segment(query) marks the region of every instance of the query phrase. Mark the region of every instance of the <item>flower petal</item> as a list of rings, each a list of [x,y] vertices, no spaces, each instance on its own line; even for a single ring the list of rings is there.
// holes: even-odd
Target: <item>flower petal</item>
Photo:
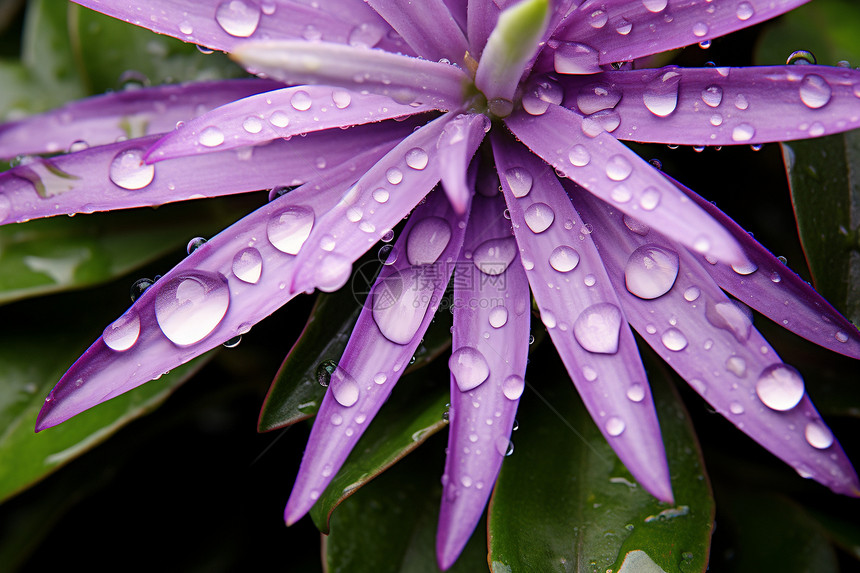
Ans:
[[[556,34],[557,39],[577,43],[588,47],[593,53],[593,58],[602,64],[627,61],[704,41],[742,29],[775,17],[805,3],[810,0],[741,0],[729,2],[702,2],[674,0],[618,0],[608,1],[586,1],[578,8],[577,15],[570,16],[566,29]]]
[[[665,501],[672,499],[670,480],[657,417],[635,341],[621,310],[619,302],[590,236],[590,227],[577,223],[579,217],[552,169],[524,149],[516,147],[497,136],[492,139],[494,152],[521,257],[543,321],[582,399],[604,436],[637,480],[654,496]],[[641,400],[630,399],[631,392],[641,393]]]
[[[322,84],[342,87],[356,92],[367,91],[386,96],[401,104],[423,104],[443,110],[455,109],[462,104],[464,89],[469,80],[465,73],[455,66],[377,50],[369,50],[325,42],[313,43],[298,41],[243,42],[230,55],[245,67],[290,84]]]
[[[467,34],[469,42],[470,54],[477,62],[481,57],[484,47],[497,22],[499,16],[506,3],[501,1],[487,0],[469,0],[467,15]]]
[[[336,203],[343,189],[354,180],[356,170],[368,168],[379,157],[379,152],[365,152],[326,176],[282,196],[235,223],[201,246],[144,292],[120,318],[105,329],[104,333],[69,370],[50,393],[38,417],[36,431],[53,426],[89,408],[138,386],[246,331],[294,297],[286,287],[294,270],[295,256],[318,217]]]
[[[595,228],[594,237],[629,321],[655,351],[722,415],[767,449],[793,467],[804,477],[811,477],[839,493],[860,496],[860,482],[845,454],[807,396],[799,373],[783,363],[740,308],[726,296],[708,275],[707,264],[666,238],[593,198],[585,196],[580,202],[581,213]]]
[[[370,123],[431,110],[428,106],[411,106],[394,103],[388,97],[370,94],[366,95],[326,86],[298,86],[264,93],[238,100],[196,118],[170,133],[152,147],[145,158],[148,162],[262,143],[270,140],[334,128]]]
[[[807,283],[747,233],[736,223],[718,208],[678,182],[674,181],[678,188],[698,204],[735,236],[746,252],[751,264],[737,269],[723,263],[709,264],[705,268],[721,288],[790,331],[825,348],[860,360],[860,333],[854,325],[833,307]]]
[[[316,418],[284,516],[288,525],[294,523],[308,511],[342,465],[369,423],[387,398],[416,350],[439,305],[453,270],[453,261],[462,244],[464,233],[466,216],[456,216],[442,192],[429,195],[426,203],[416,209],[394,246],[396,260],[383,268],[360,315],[338,367],[332,375],[331,381]],[[433,262],[421,257],[427,252],[426,229],[433,227],[447,230],[447,243],[435,245],[437,257]]]
[[[700,69],[669,67],[661,69],[606,72],[591,76],[565,76],[558,79],[565,89],[564,106],[587,115],[594,112],[596,94],[601,94],[607,103],[600,105],[602,115],[612,111],[620,121],[611,134],[620,139],[649,142],[695,145],[719,145],[750,144],[816,137],[860,127],[860,70],[810,65],[787,65],[743,68],[704,68]]]
[[[325,291],[338,290],[348,278],[351,263],[378,241],[404,217],[440,180],[441,171],[440,158],[435,152],[435,145],[448,122],[453,119],[452,114],[446,114],[409,135],[361,178],[343,197],[336,207],[323,218],[307,241],[311,247],[299,256],[292,286],[292,291],[307,291],[315,287]],[[475,150],[467,150],[470,156]]]
[[[466,255],[456,267],[454,283],[454,322],[452,346],[448,452],[443,477],[443,493],[436,544],[439,567],[444,570],[452,565],[471,536],[482,515],[503,460],[509,449],[511,431],[520,396],[524,388],[530,323],[528,282],[518,256],[514,256],[504,270],[494,263],[485,268],[489,274],[467,260],[470,253],[474,262],[483,257],[478,251],[485,245],[510,240],[510,223],[502,216],[506,205],[494,187],[495,197],[475,196],[463,251]]]
[[[417,3],[410,0],[366,0],[368,4],[388,22],[392,27],[414,50],[417,55],[428,60],[437,61],[444,59],[461,65],[468,48],[466,38],[443,0],[423,0]]]
[[[308,41],[328,41],[370,48],[375,47],[394,52],[410,53],[408,46],[399,38],[392,38],[390,26],[368,7],[352,0],[327,0],[323,2],[306,2],[299,0],[281,0],[261,4],[254,0],[148,0],[144,3],[132,4],[110,0],[72,0],[79,4],[121,20],[189,42],[228,52],[247,39],[302,39]]]
[[[733,263],[744,263],[745,258],[733,237],[705,212],[681,193],[654,168],[609,134],[572,111],[550,104],[544,113],[536,117],[519,112],[506,119],[506,124],[532,151],[584,188],[628,214],[638,217],[648,224],[694,250]]]
[[[153,136],[102,146],[49,159],[37,158],[0,175],[0,223],[20,222],[40,217],[157,205],[175,201],[260,190],[282,185],[297,185],[326,174],[355,155],[355,149],[390,145],[410,129],[410,124],[393,122],[385,125],[362,126],[348,131],[325,132],[288,142],[277,140],[268,145],[176,159],[150,166],[142,162],[146,151],[160,136]]]
[[[74,143],[79,142],[88,147],[115,142],[121,137],[130,138],[167,132],[173,129],[178,121],[188,121],[201,113],[243,97],[281,87],[279,83],[266,80],[248,79],[244,80],[231,80],[162,86],[110,93],[73,102],[52,111],[0,126],[0,157],[7,158],[23,154],[53,153],[67,150]]]
[[[474,154],[490,127],[490,120],[485,116],[480,114],[458,115],[446,125],[436,145],[441,171],[441,178],[443,187],[456,212],[460,214],[465,213],[474,187],[468,183],[467,176],[468,168]]]

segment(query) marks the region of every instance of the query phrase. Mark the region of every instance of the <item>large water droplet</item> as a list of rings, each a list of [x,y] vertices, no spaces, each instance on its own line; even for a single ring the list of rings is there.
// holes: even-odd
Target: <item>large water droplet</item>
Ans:
[[[628,389],[626,393],[627,398],[633,402],[638,403],[645,399],[646,392],[644,384],[634,383]]]
[[[825,449],[830,447],[834,441],[834,436],[830,430],[820,422],[813,421],[808,423],[805,428],[805,437],[808,443],[815,448],[820,449]]]
[[[701,38],[708,34],[709,30],[709,26],[703,22],[697,22],[693,27],[692,31],[695,36]]]
[[[664,10],[667,6],[668,0],[642,0],[643,4],[648,11],[654,13],[658,13]]]
[[[294,93],[291,98],[290,103],[293,108],[298,111],[308,111],[312,105],[313,101],[310,95],[305,91],[301,90]]]
[[[335,105],[338,109],[344,109],[350,105],[351,101],[351,97],[350,93],[344,90],[335,89],[332,93],[332,100]]]
[[[506,180],[514,196],[518,198],[525,197],[531,190],[533,183],[533,177],[525,168],[519,167],[514,167],[505,171]]]
[[[347,407],[351,407],[358,401],[360,394],[360,389],[358,384],[355,379],[343,370],[338,366],[331,375],[329,387],[335,400],[342,406]]]
[[[260,10],[254,3],[247,3],[242,0],[229,0],[219,4],[216,10],[215,17],[216,21],[225,32],[235,37],[250,37],[257,29],[261,16]]]
[[[592,27],[596,29],[600,29],[604,27],[608,20],[608,15],[603,9],[599,9],[592,12],[589,16],[589,23]]]
[[[321,363],[317,366],[316,373],[317,382],[323,387],[328,387],[330,383],[332,374],[337,369],[337,363],[333,360],[328,360]]]
[[[506,324],[508,319],[508,311],[506,307],[502,306],[496,306],[490,310],[488,317],[488,321],[493,328],[500,328]]]
[[[474,389],[485,381],[488,377],[490,372],[488,363],[482,353],[473,347],[463,346],[454,352],[449,360],[449,368],[451,373],[454,377],[457,385],[461,392],[465,392]]]
[[[511,375],[504,380],[502,384],[502,389],[505,397],[511,400],[516,400],[520,398],[524,390],[525,384],[524,380],[521,376],[515,375]]]
[[[573,166],[580,167],[586,166],[590,162],[591,156],[586,147],[580,144],[576,144],[571,149],[568,155],[568,159]]]
[[[153,181],[155,173],[155,166],[146,164],[143,159],[145,152],[139,149],[128,149],[118,153],[112,161],[109,170],[109,176],[112,182],[123,189],[132,190],[138,190],[146,187]]]
[[[314,280],[317,288],[324,292],[333,292],[341,288],[350,279],[352,268],[352,261],[347,257],[338,253],[328,253],[320,262],[315,269],[314,276]]]
[[[664,295],[672,288],[678,275],[679,265],[679,259],[677,253],[655,245],[643,245],[636,249],[630,256],[625,267],[625,278],[627,290],[636,296],[643,299],[654,299]]]
[[[749,338],[752,328],[752,324],[750,316],[746,310],[737,303],[730,301],[726,301],[714,304],[708,304],[705,311],[706,319],[714,326],[732,333],[739,342],[743,343]]]
[[[248,116],[243,122],[243,129],[250,134],[256,134],[261,131],[263,126],[262,121],[258,117],[254,116]]]
[[[610,436],[618,436],[623,433],[626,427],[625,423],[620,417],[613,416],[608,418],[605,425],[606,433]]]
[[[564,90],[557,80],[547,75],[539,75],[529,79],[528,83],[522,98],[522,105],[524,110],[531,115],[541,115],[546,112],[550,104],[558,105],[561,104],[564,96]]]
[[[267,235],[273,246],[282,252],[292,255],[297,255],[312,230],[314,222],[314,213],[309,207],[293,206],[278,211],[271,216],[267,225]]]
[[[549,259],[550,266],[557,271],[566,273],[575,269],[579,262],[580,256],[578,252],[570,246],[564,245],[560,245],[551,252]]]
[[[140,331],[140,320],[138,315],[134,310],[129,310],[105,329],[102,336],[105,343],[108,347],[116,351],[124,351],[130,349],[138,339]]]
[[[804,394],[804,382],[797,370],[785,364],[772,364],[764,369],[760,375],[755,387],[757,395],[765,405],[774,410],[785,411],[792,409],[800,402]]]
[[[574,336],[579,344],[589,352],[605,354],[613,354],[618,351],[619,339],[622,317],[620,309],[612,303],[597,303],[585,309],[574,322],[573,329]]]
[[[604,83],[596,83],[582,88],[577,96],[577,106],[584,115],[590,115],[599,111],[608,109],[612,109],[620,102],[623,93],[619,87]]]
[[[823,107],[830,101],[832,94],[832,88],[825,79],[818,75],[814,74],[808,74],[801,81],[799,89],[800,100],[809,108],[816,109]]]
[[[230,299],[226,280],[222,276],[202,271],[191,271],[171,279],[159,287],[155,302],[155,313],[158,324],[165,336],[177,345],[186,346],[197,343],[211,333],[220,323],[227,311]]]
[[[615,29],[618,34],[625,36],[629,34],[632,30],[633,24],[624,18],[623,17],[615,22]]]
[[[256,284],[259,280],[261,276],[263,260],[261,254],[256,248],[248,247],[238,252],[234,257],[232,263],[232,272],[241,281],[251,284]]]
[[[553,223],[555,216],[553,209],[545,203],[537,202],[532,204],[524,211],[524,218],[527,225],[531,231],[537,234],[546,231]]]
[[[406,154],[405,159],[407,166],[416,170],[422,170],[426,168],[429,161],[429,157],[426,151],[417,147],[409,150]]]
[[[738,4],[736,11],[736,15],[738,19],[742,21],[746,21],[754,15],[754,9],[752,5],[748,2],[745,1]]]
[[[755,130],[753,126],[749,124],[745,123],[741,123],[734,127],[732,134],[732,140],[738,142],[742,142],[749,141],[753,138],[755,134]]]
[[[377,45],[384,35],[384,30],[380,27],[370,23],[362,23],[351,30],[348,39],[349,45],[354,47],[371,48]]]
[[[417,222],[412,228],[407,238],[407,257],[410,265],[427,265],[435,263],[448,245],[451,237],[451,228],[449,222],[439,217],[427,217]]]
[[[198,139],[200,145],[211,148],[216,147],[224,143],[225,139],[224,134],[219,127],[209,126],[200,133]]]
[[[670,327],[662,334],[661,339],[664,346],[669,350],[675,352],[681,351],[688,346],[688,341],[681,331],[674,327]]]
[[[736,356],[730,356],[726,361],[725,366],[727,370],[739,378],[745,377],[746,373],[746,361],[742,357]]]
[[[512,237],[498,239],[491,239],[482,243],[474,250],[472,259],[475,266],[483,273],[487,275],[494,276],[500,275],[505,272],[510,264],[516,256],[517,252],[516,240]]]
[[[715,108],[719,106],[722,100],[723,94],[723,89],[717,85],[712,85],[703,89],[701,93],[701,98],[704,103],[710,107]]]
[[[623,181],[627,179],[632,172],[633,168],[630,162],[626,158],[621,155],[615,155],[610,157],[606,164],[606,174],[608,178],[614,181]]]
[[[423,275],[411,267],[382,279],[374,286],[371,297],[373,318],[383,336],[394,343],[404,345],[413,340],[423,320],[430,302],[433,286]]]
[[[666,117],[675,111],[677,106],[679,85],[681,76],[677,71],[671,70],[662,73],[650,82],[648,84],[643,94],[643,102],[647,109],[655,115],[662,117]]]
[[[612,109],[610,110],[603,110],[595,113],[583,118],[581,128],[584,134],[590,137],[596,137],[605,131],[611,133],[619,127],[621,120],[620,115],[617,110]]]
[[[556,72],[563,74],[588,74],[600,71],[598,51],[590,46],[581,43],[571,42],[564,42],[559,44],[554,53],[554,67]]]

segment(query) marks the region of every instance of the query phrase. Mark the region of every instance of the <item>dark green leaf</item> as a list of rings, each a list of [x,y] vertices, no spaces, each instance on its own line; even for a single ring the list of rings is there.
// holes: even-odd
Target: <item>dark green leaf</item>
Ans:
[[[810,512],[815,519],[819,522],[833,542],[851,555],[856,559],[860,560],[860,526],[854,518],[854,513],[850,519],[843,516],[838,516],[820,511],[811,510]],[[849,502],[856,506],[856,499]]]
[[[332,513],[344,500],[416,448],[432,435],[448,424],[442,419],[448,400],[448,385],[428,377],[426,369],[402,378],[389,400],[375,417],[342,468],[312,508],[311,515],[320,530],[327,533]]]
[[[817,139],[789,142],[782,145],[800,236],[817,290],[855,323],[860,323],[860,228],[852,226],[851,216],[860,208],[860,131],[853,131]]]
[[[434,573],[438,571],[435,558],[435,533],[441,496],[440,476],[443,464],[440,454],[445,445],[439,440],[433,440],[423,450],[431,450],[438,455],[409,456],[343,503],[332,517],[331,535],[324,539],[324,557],[328,573]],[[448,571],[454,573],[473,573],[487,570],[484,525],[480,523],[460,558]]]
[[[659,502],[638,486],[608,445],[579,400],[567,376],[545,376],[524,395],[519,412],[520,430],[514,435],[515,452],[504,462],[491,504],[489,516],[490,560],[494,572],[525,571],[617,571],[628,554],[639,549],[666,571],[704,571],[708,561],[714,506],[698,446],[684,409],[667,380],[663,366],[649,367],[649,376],[658,412],[671,473],[675,505]]]

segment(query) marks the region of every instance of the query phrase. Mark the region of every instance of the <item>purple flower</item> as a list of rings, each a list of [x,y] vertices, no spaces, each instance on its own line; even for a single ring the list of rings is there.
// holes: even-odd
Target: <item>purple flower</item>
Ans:
[[[202,245],[143,294],[68,371],[46,400],[36,426],[39,431],[152,379],[251,328],[300,292],[342,288],[357,258],[412,212],[372,290],[322,404],[284,517],[289,524],[303,516],[318,498],[389,394],[422,338],[453,274],[455,296],[449,445],[437,546],[440,567],[454,563],[480,518],[507,449],[515,412],[525,384],[531,293],[554,344],[594,421],[639,483],[661,501],[673,497],[655,409],[630,325],[714,408],[794,469],[842,494],[860,495],[856,472],[807,397],[800,374],[781,360],[752,324],[748,309],[728,298],[723,290],[799,335],[847,356],[860,357],[860,334],[825,301],[720,211],[634,154],[618,140],[697,145],[753,144],[823,135],[860,127],[860,71],[819,66],[633,70],[631,60],[713,38],[779,15],[805,0],[719,2],[625,1],[329,0],[325,2],[232,0],[120,2],[93,0],[79,3],[176,38],[231,52],[248,70],[273,78],[158,87],[94,98],[0,128],[0,154],[53,152],[84,138],[92,147],[57,157],[36,159],[0,175],[0,221],[7,223],[60,214],[127,208],[283,186],[294,187]]]

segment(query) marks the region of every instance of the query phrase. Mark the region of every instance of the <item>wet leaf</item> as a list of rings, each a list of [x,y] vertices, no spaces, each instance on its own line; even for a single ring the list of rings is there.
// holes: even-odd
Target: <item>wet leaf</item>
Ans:
[[[670,468],[676,504],[661,503],[642,489],[619,461],[591,419],[566,376],[545,376],[523,396],[518,415],[520,428],[513,438],[515,450],[503,465],[491,503],[489,515],[490,561],[493,571],[617,571],[628,553],[640,550],[667,572],[704,571],[708,561],[714,505],[699,449],[685,411],[669,382],[665,367],[655,363],[648,366]]]

